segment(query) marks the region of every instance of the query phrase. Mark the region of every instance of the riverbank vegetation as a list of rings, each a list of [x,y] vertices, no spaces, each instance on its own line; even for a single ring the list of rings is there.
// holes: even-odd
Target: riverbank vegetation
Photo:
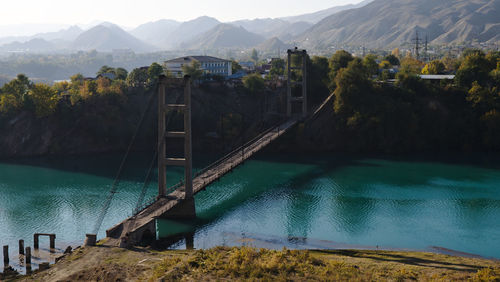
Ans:
[[[329,86],[335,97],[318,118],[306,125],[302,141],[302,147],[311,147],[337,151],[399,153],[447,151],[461,152],[466,151],[496,151],[500,150],[500,52],[484,53],[478,50],[470,50],[464,54],[463,58],[449,62],[449,58],[426,64],[412,57],[402,58],[393,82],[386,69],[374,68],[375,59],[368,56],[363,59],[353,57],[347,52],[339,51],[330,60]],[[456,73],[455,80],[444,80],[430,81],[421,79],[417,74],[424,73],[440,72],[444,66],[451,66],[449,72]]]
[[[218,281],[222,280],[241,281],[402,281],[414,280],[433,281],[500,281],[500,266],[499,262],[483,259],[458,257],[429,253],[389,251],[333,250],[280,250],[256,249],[248,247],[219,247],[207,250],[181,250],[157,251],[143,248],[132,250],[105,247],[79,248],[48,270],[25,277],[19,277],[18,280],[57,281],[99,281],[157,281],[161,279],[165,281]]]
[[[459,58],[445,58],[424,63],[409,55],[403,56],[396,52],[385,57],[369,54],[362,58],[355,57],[345,51],[338,51],[329,58],[316,56],[308,57],[308,103],[311,112],[331,93],[335,94],[318,116],[281,143],[279,147],[306,150],[383,153],[406,153],[448,151],[453,152],[500,151],[500,52],[485,53],[479,50],[468,50]],[[79,74],[72,76],[70,81],[57,82],[52,85],[34,83],[26,76],[21,74],[0,88],[0,130],[9,133],[5,142],[17,144],[16,138],[46,132],[38,124],[50,119],[46,126],[62,128],[52,134],[91,142],[97,139],[112,140],[116,143],[105,147],[120,150],[132,135],[148,99],[154,92],[158,76],[164,72],[159,64],[154,63],[148,67],[134,69],[129,73],[123,68],[101,67],[96,78],[87,78]],[[257,128],[256,124],[268,121],[270,113],[283,112],[285,103],[284,83],[277,83],[286,73],[284,60],[276,60],[272,65],[270,72],[265,81],[258,75],[251,75],[243,79],[238,89],[214,88],[208,84],[201,86],[207,96],[218,96],[215,92],[234,93],[226,96],[226,104],[231,103],[230,108],[247,107],[246,111],[259,114],[245,114],[245,126]],[[245,133],[234,134],[234,127],[227,130],[222,122],[225,116],[243,117],[242,109],[234,110],[215,105],[213,99],[207,98],[208,104],[194,105],[194,112],[204,114],[203,122],[208,123],[199,128],[214,128],[213,132],[202,132],[206,135],[222,137],[230,144],[240,143]],[[455,80],[422,80],[418,74],[446,74],[456,74]],[[60,145],[52,141],[45,153],[61,153]],[[86,132],[85,139],[80,135],[72,135],[73,128],[83,128]],[[16,135],[16,125],[24,122],[29,124],[18,125],[26,131],[33,127],[32,131]],[[146,127],[154,129],[154,119],[150,118]],[[155,139],[152,130],[147,135],[152,144]],[[292,56],[294,66],[300,66],[300,61]],[[297,76],[293,79],[300,79],[300,70]]]

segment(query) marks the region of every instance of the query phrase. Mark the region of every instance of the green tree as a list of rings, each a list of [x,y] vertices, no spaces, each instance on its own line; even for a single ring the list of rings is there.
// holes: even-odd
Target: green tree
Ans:
[[[148,81],[150,85],[154,85],[157,83],[160,76],[165,74],[163,67],[159,64],[155,62],[153,63],[152,63],[148,69]]]
[[[149,76],[148,73],[148,69],[144,68],[137,68],[131,71],[127,77],[127,78],[126,82],[129,87],[146,87],[148,80]]]
[[[445,70],[445,65],[439,60],[435,60],[426,64],[424,68],[422,70],[422,74],[443,74]]]
[[[251,58],[254,62],[256,65],[259,61],[259,55],[257,50],[255,49],[253,49],[251,54]]]
[[[336,98],[334,104],[335,112],[345,117],[351,116],[356,112],[355,108],[362,107],[368,103],[368,100],[364,99],[366,93],[369,93],[371,88],[371,82],[367,79],[366,72],[367,72],[360,59],[356,58],[349,62],[347,68],[340,69],[335,80],[337,87],[334,93]]]
[[[102,75],[107,73],[111,73],[116,74],[115,71],[115,69],[106,65],[105,65],[103,66],[102,66],[96,74],[97,76]]]
[[[254,94],[258,94],[262,92],[265,88],[265,80],[258,74],[253,74],[246,76],[243,78],[243,82],[244,86],[250,93]]]
[[[115,71],[116,79],[121,80],[126,80],[128,76],[128,71],[126,69],[122,68],[116,68]]]
[[[339,70],[348,66],[349,62],[351,62],[353,59],[352,55],[348,52],[344,50],[339,50],[329,59],[330,75],[330,79],[332,83],[330,85],[330,89],[334,89],[335,87],[335,79]]]
[[[232,60],[232,73],[234,74],[240,71],[241,69],[242,71],[242,66],[237,62],[238,61]]]
[[[279,76],[284,75],[285,71],[285,60],[281,59],[274,59],[273,61],[272,59],[271,66],[270,75],[273,76]]]
[[[308,69],[307,73],[308,85],[308,103],[315,105],[320,104],[327,97],[330,92],[328,88],[329,82],[329,65],[327,57],[318,56],[314,56],[310,59],[308,59]]]
[[[28,92],[29,90],[32,86],[32,84],[27,76],[23,74],[18,74],[16,78],[17,79],[12,80],[3,86],[1,92],[11,94],[15,96],[17,98],[22,100]]]
[[[457,72],[455,79],[458,85],[469,88],[475,80],[481,85],[485,85],[489,79],[489,75],[492,70],[492,65],[483,52],[479,50],[468,50],[464,52],[465,56]]]
[[[56,91],[49,86],[45,84],[34,84],[29,93],[29,94],[33,102],[35,109],[35,114],[39,117],[43,117],[51,115],[55,112],[59,100],[59,96],[58,96]]]
[[[9,109],[19,108],[23,108],[29,110],[32,106],[32,102],[28,94],[29,90],[32,88],[33,84],[26,75],[22,74],[18,74],[17,77],[6,84],[2,87],[0,92],[6,95],[13,95],[8,97],[5,101],[11,103],[12,107],[10,105]],[[12,102],[15,97],[15,103]]]
[[[185,75],[189,75],[193,81],[199,80],[203,75],[203,70],[201,69],[201,65],[199,61],[195,60],[194,60],[190,63],[192,64],[186,64],[182,66],[182,70],[184,74]]]
[[[384,60],[388,61],[392,66],[396,66],[400,65],[400,61],[397,56],[396,56],[392,54],[389,55],[385,57],[384,56]]]
[[[379,67],[376,61],[376,56],[372,54],[367,54],[363,59],[363,65],[367,71],[369,75],[374,75],[378,74]]]

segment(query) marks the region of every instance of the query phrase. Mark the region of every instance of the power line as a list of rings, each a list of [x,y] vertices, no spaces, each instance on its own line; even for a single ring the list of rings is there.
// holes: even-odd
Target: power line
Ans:
[[[418,28],[416,31],[416,36],[413,40],[413,41],[415,44],[415,52],[417,60],[420,59],[420,52],[419,54],[420,48],[421,38],[419,38]]]

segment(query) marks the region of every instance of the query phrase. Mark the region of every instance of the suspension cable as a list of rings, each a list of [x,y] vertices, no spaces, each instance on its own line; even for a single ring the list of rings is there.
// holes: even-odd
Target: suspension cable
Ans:
[[[117,192],[120,179],[123,169],[128,158],[133,145],[142,126],[146,115],[150,108],[152,104],[153,99],[155,96],[156,91],[153,91],[149,99],[148,104],[144,110],[138,125],[130,141],[124,157],[123,157],[116,175],[113,182],[110,192],[108,195],[99,215],[93,230],[93,234],[97,234],[108,211],[114,196]]]

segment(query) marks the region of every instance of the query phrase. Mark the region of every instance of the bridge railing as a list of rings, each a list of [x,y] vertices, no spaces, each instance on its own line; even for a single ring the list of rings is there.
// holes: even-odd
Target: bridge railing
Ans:
[[[244,149],[263,137],[267,134],[277,129],[279,135],[283,122],[285,121],[281,120],[269,128],[237,148],[226,154],[226,155],[212,163],[206,167],[196,172],[193,176],[193,178],[199,177],[204,174],[210,170],[215,168],[225,162],[229,159],[237,155],[237,153],[242,152],[244,153]],[[134,209],[133,216],[137,215],[139,213],[146,208],[152,205],[156,201],[156,197],[153,197],[138,208]],[[167,194],[169,194],[180,188],[184,185],[184,181],[180,181],[167,189]],[[235,167],[232,165],[224,171],[217,172],[213,174],[217,178],[221,173],[224,174],[233,169]]]
[[[206,167],[196,172],[193,176],[193,178],[199,177],[207,172],[212,169],[220,165],[236,155],[238,152],[243,151],[247,147],[263,137],[274,130],[278,130],[278,134],[281,129],[281,125],[284,123],[283,119],[277,123],[245,143],[228,153],[226,155],[212,163]],[[152,205],[156,200],[155,196],[148,201],[143,204],[138,208],[134,209],[133,216],[137,215],[139,213],[146,208]],[[180,181],[167,189],[167,194],[171,193],[178,189],[184,185],[184,181]],[[224,174],[235,167],[231,166],[228,170],[220,172]],[[215,172],[214,175],[218,175]]]
[[[279,122],[250,140],[245,143],[241,146],[238,147],[221,158],[196,173],[194,177],[197,177],[201,175],[223,163],[229,159],[235,156],[238,152],[242,151],[247,147],[263,137],[264,136],[274,130],[279,129],[283,122]]]

